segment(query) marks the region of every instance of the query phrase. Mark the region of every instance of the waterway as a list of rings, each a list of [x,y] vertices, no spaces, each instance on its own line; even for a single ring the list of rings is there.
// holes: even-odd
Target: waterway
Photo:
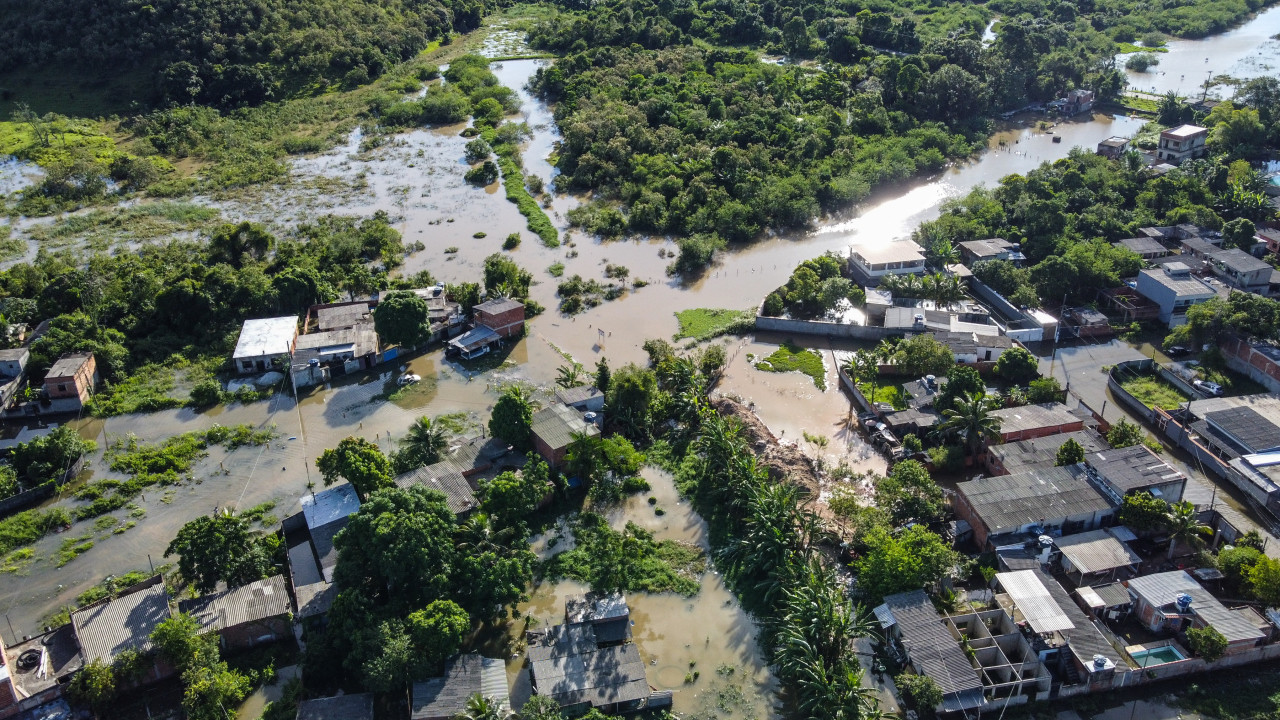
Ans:
[[[1172,91],[1181,96],[1199,97],[1203,91],[1205,81],[1223,74],[1239,80],[1247,80],[1266,75],[1275,75],[1280,65],[1280,13],[1280,7],[1273,6],[1233,30],[1206,38],[1194,40],[1171,39],[1167,43],[1168,52],[1155,54],[1160,63],[1143,73],[1125,70],[1132,89],[1162,94]],[[1224,84],[1209,88],[1208,96],[1229,100],[1235,93],[1234,85]],[[1119,55],[1116,66],[1123,67],[1127,55]]]

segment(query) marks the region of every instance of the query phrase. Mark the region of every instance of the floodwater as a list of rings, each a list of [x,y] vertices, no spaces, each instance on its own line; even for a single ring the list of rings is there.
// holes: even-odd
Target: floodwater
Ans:
[[[0,156],[0,197],[20,191],[36,183],[43,176],[43,172],[36,164],[20,160],[13,156]]]
[[[1225,75],[1241,80],[1247,80],[1265,75],[1274,75],[1280,66],[1280,41],[1275,37],[1280,31],[1280,7],[1272,7],[1258,14],[1237,28],[1221,34],[1198,40],[1171,40],[1167,42],[1168,52],[1155,54],[1160,63],[1144,73],[1125,71],[1132,89],[1162,94],[1172,91],[1181,96],[1199,96],[1203,91],[1203,83],[1209,78]],[[1236,93],[1233,85],[1219,85],[1209,89],[1209,96],[1228,100]],[[1117,66],[1122,68],[1127,55],[1117,57]]]
[[[277,682],[260,686],[242,703],[236,713],[236,720],[257,720],[262,714],[267,704],[278,700],[282,697],[285,686],[290,680],[299,677],[299,668],[295,664],[277,669]]]
[[[649,684],[661,690],[673,690],[673,711],[685,717],[743,720],[777,716],[776,682],[759,650],[754,621],[743,611],[719,574],[710,570],[701,577],[701,591],[690,599],[674,594],[628,593],[634,640],[646,664]],[[675,540],[709,549],[706,524],[679,495],[669,473],[647,467],[643,472],[652,490],[635,495],[605,514],[619,531],[629,520],[653,533],[657,540]],[[536,618],[536,628],[564,622],[564,599],[587,590],[580,582],[544,582],[533,589],[530,600],[519,607],[522,615]],[[513,693],[513,706],[520,706],[529,696],[528,671],[522,655],[507,662]],[[545,537],[536,548],[544,555],[568,548],[563,540],[548,549]],[[524,621],[512,623],[512,632],[519,637],[524,627]],[[649,506],[648,497],[655,497],[657,505]],[[654,508],[661,508],[665,514],[657,515]]]

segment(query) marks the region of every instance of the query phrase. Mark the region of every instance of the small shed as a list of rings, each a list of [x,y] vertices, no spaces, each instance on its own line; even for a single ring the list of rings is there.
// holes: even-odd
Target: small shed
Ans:
[[[298,705],[297,720],[374,720],[373,695],[369,693],[361,693],[299,701]]]
[[[1102,580],[1113,579],[1122,571],[1135,572],[1142,559],[1130,547],[1106,530],[1099,529],[1055,539],[1055,544],[1061,553],[1062,569],[1079,584],[1084,584],[1088,580]]]

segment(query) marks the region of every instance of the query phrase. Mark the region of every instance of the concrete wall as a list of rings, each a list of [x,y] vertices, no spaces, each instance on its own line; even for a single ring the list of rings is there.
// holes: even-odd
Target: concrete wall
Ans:
[[[757,315],[755,321],[755,329],[761,331],[816,335],[828,337],[873,340],[879,340],[896,334],[901,335],[903,331],[881,327],[849,324],[815,320],[805,320]]]
[[[1120,369],[1136,372],[1147,372],[1155,362],[1149,358],[1144,360],[1130,361],[1117,364],[1108,374],[1107,385],[1117,402],[1134,414],[1149,423],[1155,423],[1156,411],[1140,401],[1123,389],[1116,377],[1116,370]]]
[[[1011,318],[1027,318],[1026,314],[992,288],[986,285],[975,277],[969,277],[968,282],[969,290],[977,297],[991,306],[1006,317]],[[1001,325],[1005,335],[1021,343],[1034,342],[1042,342],[1045,338],[1045,331],[1043,327],[1038,325],[1025,327],[1006,327]]]
[[[1226,358],[1228,366],[1232,369],[1245,374],[1251,379],[1263,385],[1271,392],[1280,393],[1280,364],[1262,353],[1257,351],[1248,343],[1238,338],[1231,338],[1222,344],[1221,350]]]

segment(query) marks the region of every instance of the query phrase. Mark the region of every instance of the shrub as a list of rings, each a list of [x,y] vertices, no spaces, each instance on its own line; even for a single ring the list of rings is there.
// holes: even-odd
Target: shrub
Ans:
[[[519,246],[521,241],[519,233],[511,233],[505,239],[502,246],[504,250],[514,250]]]
[[[1227,640],[1223,634],[1211,626],[1203,628],[1194,628],[1187,630],[1186,634],[1190,648],[1194,653],[1208,662],[1213,662],[1219,659],[1225,654],[1228,644]]]
[[[209,407],[217,404],[221,401],[222,395],[222,388],[220,383],[216,379],[210,378],[197,383],[190,392],[190,400],[192,405],[196,407]]]
[[[1150,68],[1159,64],[1159,60],[1157,56],[1152,53],[1147,53],[1137,53],[1129,57],[1125,65],[1126,69],[1138,72],[1147,72]]]
[[[466,173],[465,177],[466,181],[477,185],[486,186],[495,182],[498,178],[499,174],[497,166],[490,160],[485,160],[482,164],[471,169]]]

